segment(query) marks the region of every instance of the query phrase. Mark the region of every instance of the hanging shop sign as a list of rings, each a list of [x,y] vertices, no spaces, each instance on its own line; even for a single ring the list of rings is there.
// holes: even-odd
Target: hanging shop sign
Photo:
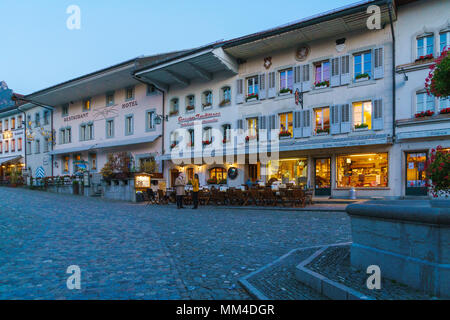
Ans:
[[[178,123],[182,126],[180,127],[193,126],[197,121],[201,121],[202,124],[206,124],[211,123],[218,122],[221,115],[221,113],[219,112],[214,112],[216,113],[211,113],[197,114],[193,116],[189,117],[178,117]]]
[[[230,167],[228,170],[228,177],[232,180],[236,179],[238,175],[238,169],[235,167]]]

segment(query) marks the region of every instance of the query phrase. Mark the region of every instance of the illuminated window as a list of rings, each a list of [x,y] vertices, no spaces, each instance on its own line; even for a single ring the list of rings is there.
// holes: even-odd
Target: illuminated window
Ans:
[[[16,142],[15,144],[15,139],[12,139],[11,142],[11,152],[15,152],[15,148]]]
[[[83,101],[83,111],[89,111],[91,108],[91,99],[87,99]]]
[[[329,107],[325,107],[321,108],[318,108],[314,109],[315,121],[315,130],[316,134],[329,133],[330,129],[330,112]]]
[[[307,183],[307,177],[308,171],[307,167],[308,159],[306,158],[298,158],[293,159],[281,159],[277,161],[269,161],[267,165],[266,178],[267,182],[271,180],[274,181],[274,179],[282,183],[293,183],[296,185],[305,186]]]
[[[22,151],[22,138],[18,138],[18,151]]]
[[[97,154],[93,153],[89,155],[90,161],[90,169],[94,171],[97,170]]]
[[[363,188],[386,187],[388,186],[388,153],[372,153],[370,154],[356,154],[337,157],[337,186],[342,188],[355,187]]]
[[[67,173],[68,171],[69,173],[69,156],[65,156],[62,158],[63,162],[63,172]]]
[[[9,152],[9,141],[7,140],[5,140],[5,153]]]
[[[254,117],[256,118],[248,118],[247,121],[248,136],[250,139],[254,139],[257,138],[258,134],[258,118]]]
[[[227,172],[225,168],[222,168],[218,167],[216,168],[212,168],[210,171],[210,178],[213,179],[215,178],[219,183],[222,180],[227,179]]]
[[[11,129],[14,130],[15,128],[15,120],[16,120],[14,116],[12,119],[11,117]]]
[[[293,113],[291,112],[287,113],[283,113],[279,115],[279,119],[280,123],[279,124],[280,132],[287,132],[291,133],[291,137],[293,133]]]
[[[357,102],[353,103],[353,117],[354,125],[355,129],[371,129],[372,119],[372,103],[371,101],[368,101],[364,102]]]
[[[4,142],[0,141],[0,153],[3,153],[3,143]]]

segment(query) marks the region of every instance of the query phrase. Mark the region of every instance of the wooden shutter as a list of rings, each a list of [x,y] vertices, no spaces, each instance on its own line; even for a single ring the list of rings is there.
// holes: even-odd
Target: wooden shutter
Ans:
[[[269,117],[267,135],[268,133],[268,140],[275,140],[277,136],[278,132],[274,132],[273,136],[271,131],[277,129],[277,115],[270,115]]]
[[[243,93],[244,88],[243,83],[243,79],[237,79],[236,82],[236,103],[238,104],[242,104],[244,101],[244,91]]]
[[[276,95],[276,76],[275,72],[270,72],[268,75],[268,98],[274,98]]]
[[[338,57],[331,59],[331,79],[330,83],[331,87],[334,87],[339,86],[341,81],[340,76],[340,58]]]
[[[259,136],[262,138],[267,130],[267,123],[266,116],[260,116],[258,122],[258,126]],[[266,137],[268,137],[267,134],[266,132]],[[264,140],[266,139],[261,139]]]
[[[302,137],[302,131],[301,120],[302,112],[300,111],[295,111],[293,115],[294,117],[294,121],[293,132],[294,138],[297,138]]]
[[[333,134],[339,134],[340,132],[340,116],[339,118],[340,112],[340,106],[338,105],[334,105],[330,107],[330,123],[331,121],[330,129],[330,133]]]
[[[302,126],[302,136],[305,137],[310,137],[312,132],[311,125],[311,110],[305,110],[301,113],[303,113]]]
[[[383,110],[383,106],[382,99],[378,99],[373,101],[373,109],[372,124],[373,130],[383,130],[384,126]]]
[[[346,55],[341,57],[341,81],[340,80],[341,85],[349,84],[351,82],[350,69],[350,56],[348,55]]]
[[[302,91],[301,72],[301,66],[294,66],[293,71],[294,71],[293,88],[294,94],[296,90]]]
[[[301,72],[302,90],[302,92],[306,92],[311,90],[310,73],[310,65],[308,64],[301,66],[302,71]]]
[[[264,73],[259,75],[259,99],[261,100],[266,99],[267,95],[266,77],[266,74]]]
[[[351,131],[351,127],[350,110],[350,104],[344,104],[342,105],[341,106],[341,113],[340,111],[341,121],[340,125],[341,129],[341,133],[347,133]]]
[[[380,48],[376,48],[373,50],[374,62],[374,79],[380,79],[384,77],[384,52],[383,47],[378,47]]]

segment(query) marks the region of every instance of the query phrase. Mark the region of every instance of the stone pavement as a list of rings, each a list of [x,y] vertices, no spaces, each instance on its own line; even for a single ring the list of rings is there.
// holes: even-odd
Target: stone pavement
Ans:
[[[293,211],[246,209],[246,210],[206,207],[195,210],[190,209],[178,210],[173,206],[149,206],[90,198],[19,189],[0,188],[0,299],[251,299],[238,283],[238,279],[285,254],[294,248],[350,241],[350,224],[347,215],[341,212]],[[68,290],[66,286],[67,277],[66,270],[69,265],[79,265],[82,271],[81,290]]]

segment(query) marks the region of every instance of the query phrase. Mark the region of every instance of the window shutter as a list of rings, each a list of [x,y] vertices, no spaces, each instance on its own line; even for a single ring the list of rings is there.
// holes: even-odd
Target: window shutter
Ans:
[[[350,56],[348,55],[346,55],[341,57],[341,79],[340,84],[343,85],[348,84],[351,82],[350,69]]]
[[[340,116],[339,118],[340,110],[339,112],[340,106],[338,105],[332,105],[330,109],[331,122],[330,131],[331,134],[339,134],[340,132]]]
[[[302,132],[302,136],[305,137],[310,137],[311,135],[312,130],[311,129],[311,110],[306,110],[302,112],[303,114],[303,118],[302,125],[303,123]]]
[[[260,133],[260,137],[261,136],[263,135],[261,131],[262,130],[267,130],[267,125],[266,116],[261,116],[260,115],[258,124],[259,128],[258,129]],[[266,135],[268,138],[267,134]]]
[[[259,99],[261,100],[266,99],[267,95],[266,77],[266,74],[264,73],[259,75]]]
[[[380,79],[384,77],[384,51],[383,47],[379,47],[374,49],[374,79]]]
[[[301,111],[295,111],[294,114],[294,127],[293,132],[294,138],[297,138],[302,137],[301,117],[302,114]]]
[[[350,104],[345,104],[341,105],[341,114],[340,112],[341,120],[340,126],[341,128],[341,133],[347,133],[351,131],[350,111]]]
[[[339,86],[340,84],[341,79],[340,78],[340,58],[338,57],[331,59],[331,78],[330,85],[333,87]]]
[[[306,92],[311,90],[310,75],[310,65],[308,64],[301,66],[301,74],[302,88],[302,92]]]
[[[301,76],[301,66],[294,66],[294,79],[293,88],[294,94],[296,90],[299,90],[301,92],[302,90],[301,85],[302,87]]]
[[[236,102],[237,104],[241,104],[244,102],[243,85],[243,79],[237,79],[236,82]]]
[[[382,99],[378,99],[373,101],[373,122],[372,124],[373,130],[383,130],[384,124],[383,112],[383,108]]]
[[[275,72],[270,72],[268,75],[268,98],[274,98],[276,95],[276,81],[275,81],[276,76]]]
[[[237,122],[237,129],[243,129],[243,119],[238,119]]]
[[[271,135],[272,132],[270,131],[277,129],[277,115],[270,115],[269,117],[267,134],[268,138],[269,141],[274,140],[276,139],[277,135],[277,133],[274,133],[274,135]]]

